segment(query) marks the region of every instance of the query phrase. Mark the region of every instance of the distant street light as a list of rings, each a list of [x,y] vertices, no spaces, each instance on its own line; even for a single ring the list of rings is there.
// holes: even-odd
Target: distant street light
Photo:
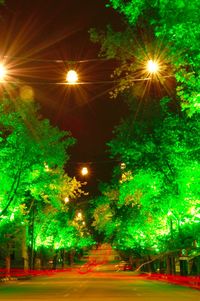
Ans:
[[[4,81],[6,74],[7,73],[6,70],[5,65],[4,67],[3,63],[0,63],[0,81]]]
[[[122,162],[120,165],[120,169],[123,170],[126,168],[126,164]]]
[[[67,73],[66,80],[68,84],[72,84],[72,85],[77,83],[78,79],[78,76],[76,71],[74,70],[69,70]]]
[[[88,174],[89,172],[87,167],[83,167],[81,170],[82,177],[83,176],[89,175]]]
[[[147,65],[147,70],[151,73],[155,73],[159,71],[159,65],[156,61],[150,60],[148,60]]]
[[[78,212],[77,215],[77,216],[78,219],[82,219],[83,215],[82,217],[82,212]]]
[[[65,197],[64,200],[65,204],[69,202],[69,197]]]

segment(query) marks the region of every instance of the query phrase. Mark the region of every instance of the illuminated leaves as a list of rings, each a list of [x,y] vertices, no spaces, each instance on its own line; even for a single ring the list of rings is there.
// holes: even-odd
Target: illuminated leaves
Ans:
[[[52,201],[53,206],[59,203],[58,196],[61,184],[61,180],[64,174],[63,167],[67,159],[66,150],[74,142],[67,132],[62,132],[57,129],[52,127],[47,120],[40,120],[36,109],[32,103],[24,105],[18,98],[15,104],[9,99],[3,98],[0,110],[1,141],[0,159],[1,167],[0,178],[2,183],[0,193],[3,197],[2,209],[13,211],[13,209],[23,202],[26,196],[28,190],[34,199],[40,199],[44,196],[46,202],[48,194],[49,201]],[[48,170],[44,167],[48,164]]]
[[[108,231],[110,235],[109,226],[110,222],[112,222],[112,220],[113,214],[107,199],[105,199],[104,203],[100,205],[97,206],[94,211],[93,216],[94,220],[92,226],[94,226],[100,232],[104,232],[108,234]]]
[[[110,26],[105,32],[92,30],[91,35],[93,41],[101,44],[100,54],[108,58],[116,58],[118,65],[111,77],[117,82],[110,96],[115,99],[120,93],[130,108],[130,116],[122,122],[115,130],[115,138],[108,143],[112,157],[124,163],[126,167],[123,171],[116,166],[110,190],[117,189],[116,197],[112,198],[106,189],[101,192],[108,197],[104,204],[96,202],[95,217],[99,222],[94,226],[101,231],[105,231],[107,241],[110,232],[110,239],[117,249],[130,250],[142,254],[153,254],[161,252],[170,251],[185,247],[193,247],[192,241],[199,242],[200,159],[199,155],[200,127],[199,119],[200,105],[200,74],[199,70],[200,62],[199,47],[200,29],[199,25],[200,15],[200,4],[198,0],[181,0],[169,1],[165,0],[137,1],[109,0],[109,5],[124,15],[129,24],[128,28],[123,32],[114,32]],[[162,63],[162,72],[156,79],[159,85],[155,83],[151,86],[144,70],[145,60],[157,57]],[[113,219],[102,219],[106,215],[111,210]],[[180,113],[179,102],[184,111]],[[147,102],[148,109],[143,108]],[[139,103],[140,107],[135,106]]]
[[[110,0],[109,2],[112,4],[113,8],[119,11],[124,14],[128,17],[129,22],[134,24],[138,19],[138,18],[142,12],[146,1],[144,0],[125,1],[121,0]],[[133,6],[134,4],[134,8],[133,10]]]
[[[1,102],[0,111],[0,126],[1,130],[0,149],[0,163],[1,167],[0,174],[0,222],[1,234],[4,227],[8,226],[11,228],[10,223],[15,228],[22,232],[22,227],[27,227],[27,245],[30,245],[30,241],[35,241],[31,247],[36,249],[41,248],[56,249],[65,248],[68,250],[74,248],[79,248],[79,245],[85,246],[91,243],[92,239],[87,235],[83,235],[84,242],[81,241],[79,229],[72,225],[73,217],[69,215],[69,205],[64,204],[64,199],[67,195],[71,201],[83,193],[81,183],[65,174],[64,167],[68,159],[68,149],[75,141],[68,132],[63,132],[56,128],[50,125],[49,120],[43,120],[38,115],[38,111],[33,103],[28,103],[24,104],[20,99],[16,99],[14,104],[9,98],[3,98]],[[34,223],[34,233],[32,229]]]
[[[118,183],[119,197],[115,202],[118,209],[113,210],[113,225],[115,225],[112,235],[114,235],[114,243],[116,247],[124,250],[132,248],[136,253],[136,249],[143,253],[147,252],[154,253],[167,251],[187,244],[185,241],[181,242],[181,234],[187,236],[186,232],[186,225],[191,225],[191,229],[195,230],[199,219],[200,179],[199,144],[199,138],[200,126],[198,113],[189,118],[184,114],[168,113],[166,100],[162,105],[162,110],[159,118],[142,124],[138,122],[132,122],[132,116],[123,121],[115,130],[115,138],[109,144],[112,156],[119,158],[125,163],[125,169],[121,170],[121,176],[127,172],[131,173],[131,177],[122,182],[119,174],[117,179]],[[197,240],[199,239],[196,230],[190,236]],[[113,208],[114,204],[110,201],[110,207]],[[173,235],[173,242],[170,240]]]
[[[68,213],[64,211],[55,211],[49,210],[48,215],[41,211],[39,213],[35,223],[35,237],[36,243],[35,248],[39,250],[39,249],[43,247],[48,248],[56,250],[62,249],[69,250],[73,250],[91,246],[94,242],[91,236],[87,231],[87,227],[85,226],[80,229],[80,224],[74,223],[73,216]]]
[[[115,97],[120,93],[124,91],[129,90],[131,86],[131,82],[126,74],[132,74],[135,77],[134,71],[131,73],[129,67],[135,58],[139,59],[135,49],[140,49],[140,54],[143,51],[140,40],[144,40],[144,45],[148,43],[148,39],[152,45],[156,43],[159,45],[164,44],[167,52],[164,60],[172,67],[173,71],[168,69],[168,75],[176,77],[177,82],[176,86],[177,92],[177,99],[180,99],[182,107],[190,116],[200,111],[200,100],[199,96],[200,84],[200,75],[199,68],[200,64],[199,47],[200,30],[199,26],[200,12],[200,4],[198,0],[186,1],[188,0],[179,0],[171,1],[163,0],[159,1],[153,0],[149,1],[145,0],[141,1],[129,0],[130,1],[116,0],[108,1],[113,8],[124,15],[132,29],[132,39],[137,41],[137,47],[132,47],[131,39],[127,39],[127,46],[124,46],[124,36],[121,40],[121,43],[117,43],[119,49],[121,49],[121,66],[116,69],[116,74],[125,75],[121,81],[120,79],[119,85],[113,92],[111,96]],[[104,49],[112,49],[112,45],[117,44],[114,42],[106,43],[106,40],[109,41],[109,35],[104,34],[104,40],[101,33],[101,40],[96,38],[96,42],[100,42],[103,47],[103,54],[107,56],[108,51]],[[127,57],[127,49],[131,49],[133,53],[129,55],[129,60],[125,66],[124,61]],[[151,39],[143,38],[149,35],[149,29],[153,34]],[[119,60],[118,51],[112,53]],[[170,84],[166,89],[172,90]],[[140,38],[141,32],[144,37]],[[112,36],[114,41],[115,34]],[[145,51],[150,54],[151,51]],[[133,85],[133,91],[136,89]],[[124,58],[122,54],[124,50]],[[163,86],[167,85],[163,83]]]

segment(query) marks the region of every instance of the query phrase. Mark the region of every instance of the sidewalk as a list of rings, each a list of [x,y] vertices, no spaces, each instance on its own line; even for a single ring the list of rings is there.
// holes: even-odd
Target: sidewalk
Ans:
[[[21,280],[27,280],[37,276],[51,276],[59,272],[62,272],[71,271],[72,268],[69,268],[68,266],[68,268],[56,270],[50,269],[52,270],[26,270],[20,269],[14,268],[16,269],[11,269],[9,275],[8,274],[5,268],[0,268],[0,282],[12,281]]]
[[[200,276],[184,276],[176,275],[158,274],[154,274],[148,273],[150,274],[141,274],[140,277],[143,277],[150,280],[154,280],[158,281],[167,282],[173,284],[184,286],[197,289],[200,290]]]

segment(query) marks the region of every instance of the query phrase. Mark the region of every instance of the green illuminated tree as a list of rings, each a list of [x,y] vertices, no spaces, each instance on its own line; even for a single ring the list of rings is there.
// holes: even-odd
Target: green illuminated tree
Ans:
[[[103,235],[103,239],[107,242],[107,241],[111,242],[113,235],[113,234],[115,227],[115,223],[113,213],[112,205],[112,201],[106,196],[101,196],[103,197],[99,197],[95,200],[91,201],[93,209],[92,211],[93,217],[93,221],[92,225],[99,233],[99,234]]]
[[[66,149],[74,143],[74,139],[66,132],[62,132],[57,129],[52,127],[47,120],[38,119],[36,110],[32,103],[24,104],[18,99],[14,104],[8,99],[4,98],[1,107],[0,117],[1,131],[1,147],[0,151],[1,171],[0,175],[1,181],[1,216],[8,213],[13,213],[13,210],[19,208],[19,205],[24,203],[27,195],[34,199],[38,199],[42,198],[44,201],[53,203],[56,207],[56,201],[59,191],[59,184],[64,173],[63,167],[68,157]]]
[[[90,247],[94,244],[92,237],[88,231],[85,221],[77,217],[76,212],[74,205],[70,204],[66,204],[61,211],[53,211],[49,208],[46,208],[46,213],[41,210],[38,214],[35,223],[35,244],[34,246],[37,253],[42,249],[50,249],[52,254],[56,258],[60,253],[63,263],[63,267],[65,262],[65,255],[71,256],[74,254],[79,253],[82,249]],[[72,263],[73,257],[68,258],[69,263]]]
[[[24,245],[23,249],[25,255],[27,246],[34,250],[36,233],[36,227],[38,221],[38,228],[41,220],[49,220],[49,214],[51,217],[52,212],[58,212],[63,210],[64,202],[66,195],[72,199],[83,193],[80,183],[74,178],[72,179],[65,174],[64,167],[69,157],[68,153],[68,149],[75,141],[68,132],[63,132],[56,128],[51,126],[48,120],[41,118],[33,102],[25,102],[20,99],[15,99],[11,101],[8,97],[4,97],[1,102],[0,111],[0,165],[1,163],[0,176],[1,183],[0,192],[0,227],[2,230],[11,223],[22,230],[23,227],[28,227],[28,237],[23,239]],[[68,225],[63,225],[63,227],[68,227]],[[24,235],[27,232],[23,230]],[[28,255],[26,254],[26,261]]]
[[[115,130],[115,137],[109,144],[111,151],[111,157],[124,163],[125,169],[116,168],[113,178],[115,185],[115,190],[109,189],[102,190],[104,197],[97,200],[94,212],[94,221],[93,225],[100,233],[105,232],[106,240],[112,242],[113,246],[119,250],[125,251],[125,253],[148,258],[153,255],[155,259],[170,254],[180,254],[182,249],[188,249],[190,253],[195,252],[195,242],[199,243],[198,232],[200,220],[200,189],[199,129],[198,113],[189,118],[185,113],[177,114],[169,111],[166,107],[166,102],[162,101],[161,115],[146,121],[133,121],[131,116],[122,122]]]
[[[190,118],[181,114],[182,116],[172,113],[167,113],[164,118],[161,118],[159,123],[155,122],[153,127],[144,126],[144,121],[141,127],[136,122],[132,122],[131,118],[116,129],[116,138],[110,143],[112,155],[120,157],[122,162],[126,163],[126,168],[132,176],[125,181],[122,181],[119,190],[119,206],[126,206],[139,207],[139,213],[138,217],[131,220],[127,219],[127,228],[132,223],[133,242],[136,236],[138,236],[144,248],[144,240],[147,247],[149,241],[151,245],[151,252],[169,251],[178,250],[182,248],[192,248],[192,242],[198,240],[198,233],[196,230],[187,234],[184,229],[186,224],[191,228],[196,229],[196,223],[200,222],[200,218],[199,214],[200,206],[199,200],[200,196],[199,186],[200,182],[199,141],[199,129],[198,114]],[[187,241],[187,236],[190,237],[190,245]],[[120,227],[126,230],[126,226]],[[128,228],[125,232],[129,233]],[[139,231],[140,235],[135,234]]]
[[[145,79],[149,73],[144,71],[147,60],[151,59],[159,61],[160,65],[160,71],[156,81],[157,93],[153,95],[168,95],[171,97],[175,96],[173,90],[176,85],[176,99],[181,102],[182,107],[190,116],[196,112],[199,112],[200,104],[200,94],[199,96],[200,81],[199,64],[200,66],[199,45],[200,31],[199,27],[200,11],[200,5],[198,0],[193,0],[189,2],[186,0],[164,1],[146,0],[139,1],[131,0],[126,1],[120,0],[110,0],[109,2],[112,7],[124,16],[127,25],[124,32],[115,32],[109,26],[106,32],[98,32],[95,30],[91,30],[91,37],[94,42],[100,42],[101,46],[101,55],[111,58],[117,59],[120,63],[113,75],[120,82],[111,94],[114,98],[120,93],[128,90],[138,95],[149,95],[149,89],[152,93],[152,87],[144,80],[140,82],[138,79]],[[176,80],[173,79],[173,75]]]
[[[111,157],[117,159],[125,164],[126,169],[121,171],[118,167],[112,176],[117,186],[118,196],[114,202],[108,198],[103,206],[96,204],[96,216],[94,224],[96,228],[102,231],[98,215],[103,207],[105,216],[107,212],[112,211],[112,220],[103,220],[103,228],[111,227],[112,243],[119,249],[129,250],[140,255],[146,255],[178,254],[183,249],[193,252],[199,243],[198,233],[200,218],[200,192],[199,188],[200,180],[199,135],[199,109],[200,105],[199,90],[199,42],[200,32],[199,26],[200,12],[199,1],[195,0],[189,2],[185,0],[164,1],[109,0],[110,5],[125,17],[124,30],[116,32],[109,25],[105,31],[89,30],[92,41],[101,45],[100,55],[109,58],[116,59],[118,66],[111,76],[116,80],[116,84],[110,96],[115,99],[119,94],[130,106],[130,115],[115,129],[115,137],[109,144],[111,151]],[[158,61],[159,68],[157,73],[153,74],[147,70],[147,63],[149,59]],[[182,113],[179,107],[181,103]]]

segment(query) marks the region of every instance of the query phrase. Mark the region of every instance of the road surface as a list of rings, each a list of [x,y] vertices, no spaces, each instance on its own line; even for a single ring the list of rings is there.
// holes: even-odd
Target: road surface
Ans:
[[[155,281],[146,280],[137,276],[133,276],[131,272],[124,272],[104,271],[98,268],[98,270],[84,274],[78,273],[78,270],[74,270],[67,272],[61,272],[54,274],[51,276],[41,276],[26,280],[9,281],[4,283],[0,283],[0,301],[21,300],[29,301],[42,300],[54,301],[61,300],[74,301],[78,300],[85,301],[146,301],[187,301],[200,301],[200,291],[192,289]]]

